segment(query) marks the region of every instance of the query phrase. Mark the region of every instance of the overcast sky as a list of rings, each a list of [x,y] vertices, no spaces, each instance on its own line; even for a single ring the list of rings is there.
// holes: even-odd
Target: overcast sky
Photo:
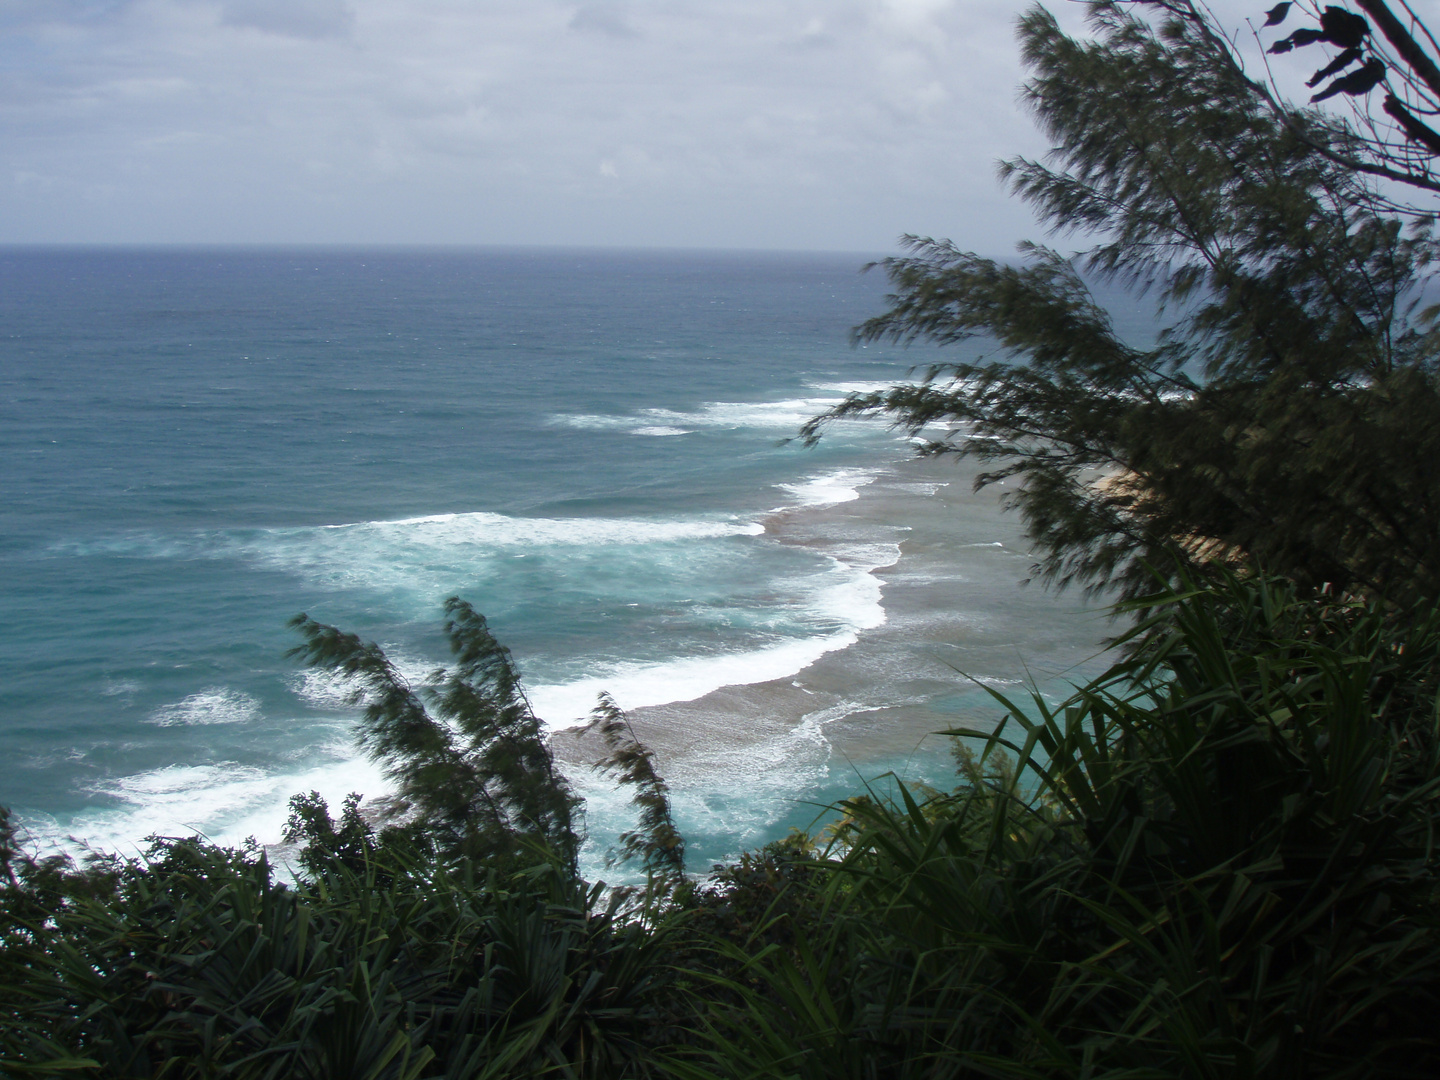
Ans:
[[[1006,196],[995,180],[996,159],[1045,147],[1015,99],[1021,72],[1012,31],[1021,0],[0,0],[0,242],[563,244],[889,251],[902,231],[947,236],[969,249],[998,254],[1037,232],[1024,205]],[[1061,0],[1067,23],[1080,13]]]

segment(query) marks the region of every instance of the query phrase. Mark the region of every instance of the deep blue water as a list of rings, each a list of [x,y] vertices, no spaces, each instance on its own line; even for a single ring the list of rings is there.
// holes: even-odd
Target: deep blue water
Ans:
[[[355,756],[342,687],[294,669],[285,621],[299,610],[380,641],[407,673],[443,662],[438,605],[455,592],[474,602],[517,656],[541,714],[559,728],[578,718],[604,685],[628,708],[688,699],[723,685],[786,677],[887,619],[874,568],[895,562],[899,548],[876,532],[843,549],[781,541],[767,523],[776,511],[820,514],[908,456],[908,446],[876,424],[838,427],[813,451],[780,442],[847,389],[899,380],[920,357],[849,346],[849,328],[882,308],[883,277],[858,273],[866,257],[676,252],[0,250],[0,761],[0,793],[39,839],[72,834],[111,846],[189,827],[232,841],[252,832],[273,841],[289,793],[316,787],[335,800],[352,788],[378,794],[376,767]],[[798,803],[828,791],[815,776],[736,823],[695,811],[686,824],[698,851],[716,858],[782,830]],[[615,830],[597,800],[591,831]]]

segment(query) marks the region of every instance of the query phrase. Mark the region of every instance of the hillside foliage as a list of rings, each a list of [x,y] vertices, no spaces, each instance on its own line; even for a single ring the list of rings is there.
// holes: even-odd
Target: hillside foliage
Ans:
[[[308,845],[300,878],[279,881],[265,853],[157,837],[146,859],[77,867],[30,858],[7,832],[0,980],[0,1058],[8,1075],[127,1077],[812,1077],[1431,1076],[1440,1062],[1432,1017],[1440,1002],[1440,859],[1440,608],[1420,605],[1400,617],[1377,603],[1308,597],[1282,579],[1227,577],[1146,597],[1123,659],[1064,701],[996,699],[997,728],[950,733],[964,745],[953,791],[854,798],[826,839],[794,836],[680,889],[662,873],[640,892],[583,883],[552,848],[524,862],[452,853],[401,830],[376,843],[347,845],[344,820],[299,828]]]

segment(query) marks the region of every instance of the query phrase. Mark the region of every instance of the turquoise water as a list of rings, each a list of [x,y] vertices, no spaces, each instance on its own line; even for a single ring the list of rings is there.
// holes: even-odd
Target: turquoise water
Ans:
[[[277,839],[287,797],[297,791],[383,793],[377,768],[355,754],[344,688],[289,663],[287,619],[300,610],[378,641],[415,677],[444,660],[438,606],[457,592],[480,608],[518,659],[538,712],[557,730],[572,725],[605,687],[628,709],[665,708],[727,687],[785,682],[899,624],[886,592],[903,593],[906,506],[937,526],[936,483],[908,476],[909,444],[877,425],[844,424],[811,451],[783,442],[804,420],[851,390],[900,380],[921,357],[848,345],[848,328],[882,308],[883,278],[859,273],[864,256],[530,251],[0,251],[0,665],[0,796],[42,842],[69,836],[130,850],[144,835],[197,829],[220,840]],[[769,838],[858,775],[810,718],[777,742],[761,732],[719,754],[677,760],[677,805],[699,863]],[[595,854],[624,822],[622,802],[577,771],[591,797]],[[977,502],[954,512],[986,516],[980,545],[1015,546],[1015,526]],[[972,596],[1025,575],[1011,559],[975,565]],[[866,766],[914,760],[909,741],[869,749]],[[1099,635],[1091,625],[1069,631],[1061,653],[1081,655]],[[969,693],[940,681],[908,703]],[[1031,597],[1037,626],[1056,609]],[[696,742],[672,731],[678,755]]]

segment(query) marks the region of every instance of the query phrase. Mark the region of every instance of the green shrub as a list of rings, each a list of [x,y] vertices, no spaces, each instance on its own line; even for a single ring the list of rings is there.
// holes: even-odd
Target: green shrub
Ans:
[[[760,951],[735,989],[745,1000],[715,1026],[704,1066],[726,1076],[1303,1076],[1427,1076],[1440,1067],[1440,1043],[1431,1021],[1440,998],[1435,837],[1440,818],[1437,693],[1440,622],[1434,610],[1398,614],[1353,602],[1301,598],[1279,581],[1226,579],[1215,586],[1144,599],[1156,612],[1128,635],[1128,657],[1057,706],[1037,695],[1023,704],[997,696],[1007,721],[997,733],[959,732],[982,746],[980,765],[956,793],[921,801],[902,788],[897,801],[852,801],[845,849],[828,857],[830,915],[804,949]],[[1017,766],[983,769],[1008,752]]]

